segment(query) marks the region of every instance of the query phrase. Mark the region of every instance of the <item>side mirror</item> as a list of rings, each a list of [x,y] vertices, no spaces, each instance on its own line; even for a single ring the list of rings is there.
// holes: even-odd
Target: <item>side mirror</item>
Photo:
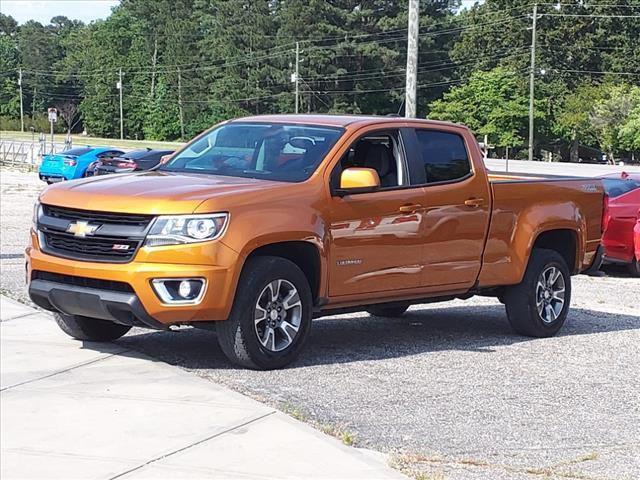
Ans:
[[[171,158],[172,155],[170,154],[166,155],[165,155],[160,158],[159,164],[163,165],[167,163]]]
[[[351,167],[342,171],[340,178],[340,185],[338,193],[340,195],[344,195],[352,193],[362,193],[376,191],[380,186],[380,179],[376,170],[371,168]]]

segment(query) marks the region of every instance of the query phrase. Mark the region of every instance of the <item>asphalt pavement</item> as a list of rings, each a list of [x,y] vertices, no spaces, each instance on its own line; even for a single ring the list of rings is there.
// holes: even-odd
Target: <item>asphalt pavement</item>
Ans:
[[[529,339],[510,332],[502,304],[483,298],[412,307],[404,318],[395,320],[372,318],[362,313],[315,320],[305,355],[289,369],[271,372],[257,372],[232,368],[217,346],[215,333],[185,328],[173,333],[153,332],[136,329],[115,344],[181,368],[192,374],[229,387],[337,435],[347,442],[390,454],[395,465],[429,479],[554,479],[611,480],[640,478],[640,279],[629,277],[622,269],[609,269],[605,278],[574,276],[573,306],[561,335],[550,339]],[[16,298],[25,299],[22,252],[30,219],[31,203],[41,186],[32,177],[2,171],[2,291]]]

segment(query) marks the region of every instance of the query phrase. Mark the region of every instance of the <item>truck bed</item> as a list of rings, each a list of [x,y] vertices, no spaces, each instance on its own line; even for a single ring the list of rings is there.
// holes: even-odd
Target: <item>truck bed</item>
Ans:
[[[575,247],[563,246],[567,248],[575,248],[575,264],[569,267],[575,272],[584,271],[590,266],[601,239],[601,223],[604,191],[600,180],[571,177],[545,176],[530,176],[507,174],[488,174],[492,197],[492,213],[479,281],[480,286],[515,284],[520,282],[526,267],[527,255],[539,235],[547,229],[567,228],[567,235],[579,235],[575,240]],[[567,237],[558,237],[558,242],[568,243]]]

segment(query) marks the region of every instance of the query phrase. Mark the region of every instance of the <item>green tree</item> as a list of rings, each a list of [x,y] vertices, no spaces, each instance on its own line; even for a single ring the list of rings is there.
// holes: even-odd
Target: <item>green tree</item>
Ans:
[[[614,155],[623,152],[626,144],[634,145],[637,133],[633,129],[635,114],[640,105],[640,87],[623,83],[621,84],[604,84],[601,88],[601,96],[594,104],[590,119],[594,126],[595,132],[601,147],[607,154],[608,158],[612,162]]]
[[[498,67],[488,72],[474,72],[467,83],[453,88],[444,95],[442,99],[434,101],[430,106],[429,118],[463,123],[470,127],[475,133],[488,136],[489,142],[500,147],[515,147],[523,144],[527,129],[528,109],[528,99],[526,95],[526,85],[518,74],[502,67]]]
[[[0,14],[0,116],[16,118],[20,115],[20,102],[18,80],[19,52],[16,39],[17,27],[17,23],[12,17]]]
[[[553,125],[554,131],[562,138],[570,139],[570,152],[569,156],[571,162],[579,162],[578,149],[580,144],[594,144],[595,141],[593,125],[591,121],[591,113],[594,102],[600,95],[600,88],[590,82],[585,82],[577,87],[573,92],[568,93],[562,101],[559,109],[555,114]]]
[[[630,112],[626,120],[619,130],[619,142],[622,148],[627,151],[631,152],[635,159],[640,152],[640,101]]]
[[[81,50],[78,55],[71,58],[68,66],[69,74],[79,79],[82,92],[82,101],[80,107],[86,129],[92,134],[102,136],[119,136],[119,93],[117,87],[119,68],[123,71],[123,89],[125,128],[125,136],[132,138],[141,138],[143,134],[144,115],[148,101],[148,89],[149,73],[143,69],[147,58],[147,41],[139,21],[125,8],[120,7],[115,9],[108,19],[93,23],[81,34],[74,37],[80,43],[75,47]],[[78,70],[82,72],[79,77],[72,72]]]
[[[178,107],[175,102],[170,101],[170,94],[163,78],[160,78],[156,86],[155,94],[147,108],[145,113],[144,130],[144,135],[146,139],[155,140],[162,140],[180,137],[180,128]]]

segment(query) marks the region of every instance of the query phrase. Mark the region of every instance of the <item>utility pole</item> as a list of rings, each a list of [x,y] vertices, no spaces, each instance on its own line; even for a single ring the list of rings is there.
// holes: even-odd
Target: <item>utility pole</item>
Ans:
[[[405,99],[405,117],[412,118],[416,117],[417,109],[417,74],[418,52],[419,18],[419,0],[409,0],[408,27],[407,59],[406,74]]]
[[[120,139],[123,140],[124,138],[123,112],[123,89],[122,74],[122,70],[120,67],[119,72],[119,80],[117,84],[117,87],[119,91],[119,100],[120,120]]]
[[[529,96],[530,94],[529,103],[529,134],[528,157],[529,161],[533,161],[534,153],[534,91],[535,73],[536,51],[537,21],[537,4],[534,4],[533,9],[532,37],[531,46],[530,77]]]
[[[20,107],[21,127],[21,132],[24,132],[24,116],[23,99],[22,78],[22,70],[20,67],[19,71],[19,75],[18,82],[20,98]]]
[[[295,75],[295,114],[299,113],[299,42],[296,42],[296,52]]]
[[[154,49],[152,59],[152,67],[151,90],[151,97],[153,98],[155,95],[155,91],[156,69],[157,62],[158,44],[158,39],[156,34],[154,41]]]
[[[182,95],[181,72],[179,67],[177,70],[178,78],[178,96],[179,116],[181,131],[181,139],[184,139],[185,135],[184,122]]]

